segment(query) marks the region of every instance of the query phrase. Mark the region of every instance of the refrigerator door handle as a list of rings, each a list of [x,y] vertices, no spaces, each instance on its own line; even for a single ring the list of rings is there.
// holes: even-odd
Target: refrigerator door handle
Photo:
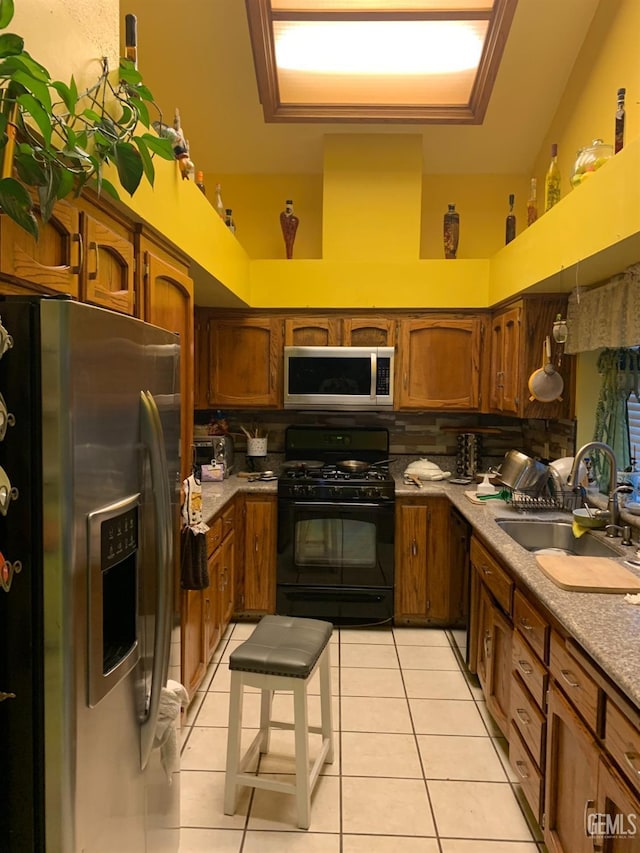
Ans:
[[[140,391],[141,427],[142,440],[149,452],[158,548],[157,575],[157,598],[151,687],[147,715],[141,726],[141,769],[145,768],[149,760],[154,743],[161,695],[166,675],[166,663],[169,653],[171,609],[170,605],[173,540],[171,517],[168,467],[164,450],[164,441],[160,416],[152,393]]]

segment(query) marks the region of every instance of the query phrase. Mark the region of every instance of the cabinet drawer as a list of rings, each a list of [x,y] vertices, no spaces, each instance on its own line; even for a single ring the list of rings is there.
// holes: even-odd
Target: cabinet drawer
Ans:
[[[608,750],[636,791],[640,791],[640,733],[636,726],[607,698],[605,724],[605,744]]]
[[[221,542],[223,535],[223,522],[222,515],[218,515],[213,521],[209,523],[209,529],[206,534],[207,548],[207,554],[211,555]]]
[[[541,710],[546,705],[547,676],[546,670],[519,633],[515,631],[512,637],[512,670],[519,675]]]
[[[520,782],[522,789],[536,819],[540,819],[540,807],[542,800],[542,776],[528,752],[516,728],[512,727],[510,732],[509,747],[509,760]]]
[[[548,663],[549,625],[533,606],[527,600],[520,591],[516,590],[514,596],[514,625],[544,663]]]
[[[511,718],[531,753],[538,767],[541,767],[545,750],[546,718],[527,692],[522,680],[518,674],[514,673],[512,677],[510,701]]]
[[[560,636],[552,632],[550,646],[550,672],[567,697],[581,715],[592,731],[597,732],[598,687],[589,674],[580,665],[574,656],[570,654]]]
[[[221,535],[223,539],[233,530],[235,521],[235,502],[232,502],[221,514]]]
[[[474,536],[471,541],[470,557],[472,563],[476,568],[483,582],[490,591],[498,603],[507,614],[511,614],[512,599],[514,584],[511,578],[493,557]]]

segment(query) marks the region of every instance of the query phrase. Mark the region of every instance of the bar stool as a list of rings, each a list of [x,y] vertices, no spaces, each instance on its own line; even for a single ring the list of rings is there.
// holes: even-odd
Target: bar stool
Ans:
[[[232,652],[229,661],[231,681],[224,805],[225,814],[232,815],[236,811],[239,786],[246,786],[294,794],[296,799],[298,827],[308,829],[310,822],[310,799],[323,763],[333,763],[333,741],[331,683],[329,641],[333,628],[331,623],[313,619],[268,615],[263,617],[249,639]],[[265,778],[244,771],[257,753],[268,753],[271,728],[295,731],[295,782],[286,782]],[[242,709],[245,685],[261,689],[260,729],[245,753],[241,758]],[[320,674],[321,727],[308,725],[307,687],[317,668]],[[294,723],[271,720],[273,694],[276,690],[293,692]],[[322,747],[310,770],[308,733],[322,734]]]

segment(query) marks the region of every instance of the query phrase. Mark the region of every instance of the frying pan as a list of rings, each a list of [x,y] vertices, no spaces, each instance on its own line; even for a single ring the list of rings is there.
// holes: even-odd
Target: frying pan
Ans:
[[[537,369],[530,377],[528,383],[531,401],[536,400],[540,402],[547,402],[560,401],[564,384],[562,376],[558,373],[551,361],[550,340],[548,335],[543,346],[543,359],[541,368]]]
[[[337,463],[337,469],[350,473],[363,473],[378,465],[388,464],[391,460],[387,459],[373,463],[369,463],[364,461],[354,460],[344,460]]]

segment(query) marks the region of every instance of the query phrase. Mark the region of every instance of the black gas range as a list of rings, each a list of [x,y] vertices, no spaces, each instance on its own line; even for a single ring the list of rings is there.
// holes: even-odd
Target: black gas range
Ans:
[[[285,459],[278,480],[278,525],[277,612],[283,615],[323,618],[338,624],[378,624],[390,622],[393,616],[394,552],[394,482],[388,467],[388,431],[383,429],[291,427],[286,432]]]

